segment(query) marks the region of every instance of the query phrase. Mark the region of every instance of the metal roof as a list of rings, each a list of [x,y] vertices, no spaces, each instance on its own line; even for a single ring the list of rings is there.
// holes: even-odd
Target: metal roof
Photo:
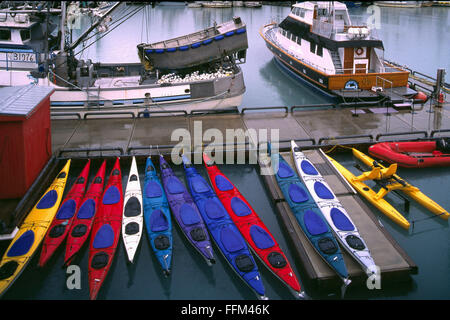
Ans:
[[[0,88],[0,116],[4,115],[15,116],[23,116],[27,117],[39,103],[54,91],[54,87],[40,86],[32,84],[24,86],[6,87]]]

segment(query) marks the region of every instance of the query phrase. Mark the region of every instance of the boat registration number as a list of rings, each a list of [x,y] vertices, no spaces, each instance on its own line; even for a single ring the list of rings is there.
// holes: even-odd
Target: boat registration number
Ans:
[[[8,60],[12,61],[31,62],[36,62],[36,58],[34,53],[33,53],[13,52],[12,53],[8,53]]]

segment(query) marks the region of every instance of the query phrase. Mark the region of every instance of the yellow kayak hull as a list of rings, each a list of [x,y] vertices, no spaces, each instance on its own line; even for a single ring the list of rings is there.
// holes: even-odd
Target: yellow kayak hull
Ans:
[[[433,213],[437,215],[444,220],[448,220],[450,215],[447,211],[434,201],[424,194],[417,188],[411,185],[396,174],[394,174],[393,177],[401,180],[407,185],[399,189],[401,191],[408,196],[426,208]],[[375,160],[371,158],[365,154],[355,149],[352,149],[353,155],[361,161],[372,169]],[[384,169],[385,167],[378,163],[378,166]]]
[[[0,262],[0,296],[4,294],[22,272],[35,253],[43,239],[53,219],[56,214],[62,199],[68,176],[71,160],[68,160],[64,167],[59,173],[53,182],[33,208],[25,219],[16,235],[14,237]]]
[[[356,180],[356,176],[340,164],[335,160],[328,156],[327,157],[336,168],[346,179],[359,194],[360,194],[385,215],[393,221],[400,226],[405,229],[409,229],[410,224],[406,218],[400,213],[390,204],[382,198],[378,198],[376,192],[370,188],[364,183],[360,181]]]

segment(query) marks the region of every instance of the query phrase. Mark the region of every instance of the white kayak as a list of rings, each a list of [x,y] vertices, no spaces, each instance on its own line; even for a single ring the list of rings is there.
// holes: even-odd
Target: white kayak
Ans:
[[[124,203],[122,225],[122,236],[128,257],[129,261],[133,264],[134,257],[142,236],[143,222],[143,209],[142,202],[143,204],[141,187],[135,158],[133,156],[124,198]]]
[[[297,144],[291,140],[291,151],[296,168],[301,178],[333,231],[344,249],[360,264],[367,275],[371,275],[377,272],[377,268],[369,250],[365,242],[361,236],[356,226],[351,219],[347,212],[333,192],[323,177],[315,167],[300,150]]]

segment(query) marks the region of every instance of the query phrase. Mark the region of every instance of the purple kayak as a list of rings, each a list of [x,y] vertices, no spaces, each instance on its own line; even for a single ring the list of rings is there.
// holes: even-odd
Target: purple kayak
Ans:
[[[185,235],[190,242],[200,253],[205,259],[209,266],[215,263],[212,246],[206,226],[198,209],[186,187],[175,175],[172,169],[162,156],[160,156],[160,162],[161,178],[171,210],[178,224]]]

